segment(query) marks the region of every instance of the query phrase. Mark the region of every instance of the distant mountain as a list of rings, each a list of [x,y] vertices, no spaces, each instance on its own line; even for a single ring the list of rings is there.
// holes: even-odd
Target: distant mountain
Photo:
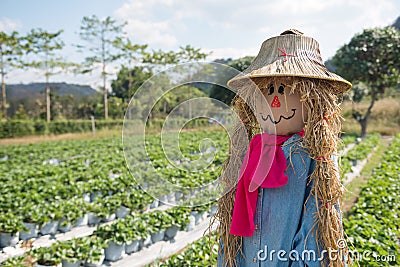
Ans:
[[[393,24],[392,26],[398,29],[400,29],[400,15]]]
[[[29,97],[30,98],[34,98],[43,97],[44,95],[46,84],[44,83],[32,83],[28,84],[13,84],[7,85],[7,98],[11,100],[12,99],[21,99]],[[61,95],[87,96],[93,95],[99,92],[87,85],[68,84],[64,82],[60,83],[50,83],[51,92],[54,94]]]

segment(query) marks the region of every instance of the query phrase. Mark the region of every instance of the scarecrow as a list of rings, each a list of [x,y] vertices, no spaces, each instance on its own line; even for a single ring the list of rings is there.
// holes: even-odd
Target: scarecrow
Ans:
[[[231,136],[230,155],[225,164],[222,180],[226,189],[224,196],[218,200],[218,210],[215,218],[219,222],[220,244],[218,256],[218,266],[345,266],[347,248],[343,246],[344,238],[339,201],[343,192],[343,187],[340,181],[336,154],[342,119],[340,115],[339,97],[351,88],[351,84],[341,77],[327,70],[320,55],[318,42],[296,30],[287,30],[280,35],[264,41],[258,55],[244,72],[228,81],[228,86],[237,92],[232,104],[242,122],[236,127]]]

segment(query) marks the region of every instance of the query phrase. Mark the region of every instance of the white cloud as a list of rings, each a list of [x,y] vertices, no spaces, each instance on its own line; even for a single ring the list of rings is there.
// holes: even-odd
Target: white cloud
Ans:
[[[8,18],[3,18],[1,19],[0,20],[0,31],[9,32],[13,32],[11,31],[18,30],[20,27],[21,29],[21,22],[17,20],[13,20]]]
[[[174,5],[174,1],[170,0],[157,1],[153,0],[141,0],[139,1],[131,1],[126,3],[114,12],[115,15],[118,19],[129,22],[125,29],[129,37],[131,37],[134,42],[150,44],[152,46],[156,45],[157,46],[171,47],[177,44],[177,39],[172,33],[174,17],[161,17],[163,13],[160,10],[166,11]]]
[[[256,55],[263,41],[289,28],[295,28],[314,38],[319,42],[323,59],[327,59],[335,54],[336,50],[349,41],[357,33],[366,28],[389,25],[399,16],[400,1],[396,0],[340,0],[304,0],[300,1],[284,0],[256,0],[249,2],[238,0],[203,0],[199,1],[177,0],[128,0],[110,15],[117,19],[128,22],[126,30],[130,39],[135,43],[149,44],[150,49],[176,50],[180,46],[189,44],[206,52],[213,52],[208,59],[212,60],[218,58],[237,58],[249,55]],[[54,76],[54,80],[76,81],[80,83],[89,83],[95,87],[99,87],[98,81],[99,73],[78,76],[68,75]],[[0,30],[10,31],[22,28],[20,21],[2,17],[0,21]],[[17,82],[24,81],[41,81],[42,77],[35,74],[29,74],[25,72],[13,77],[10,72],[9,81]]]
[[[386,26],[394,22],[396,18],[395,16],[398,15],[398,10],[394,4],[394,1],[386,0],[380,0],[378,5],[375,0],[363,0],[365,1],[349,0],[349,6],[352,6],[354,11],[358,11],[356,15],[354,15],[352,20],[354,24],[363,28],[381,26]],[[394,16],[390,14],[396,14]]]
[[[285,16],[295,15],[299,14],[306,15],[312,14],[316,12],[320,12],[332,6],[339,4],[342,1],[328,0],[323,1],[317,0],[305,0],[301,1],[283,0],[278,1],[265,1],[265,4],[262,6],[270,13],[281,14]]]
[[[249,47],[259,46],[254,41],[277,35],[284,30],[290,28],[297,28],[310,36],[318,38],[323,38],[322,43],[327,46],[329,57],[341,45],[352,37],[356,32],[360,32],[363,28],[388,25],[394,20],[396,15],[394,0],[381,0],[378,5],[375,0],[367,0],[363,1],[355,0],[305,0],[301,1],[283,0],[268,1],[258,0],[252,2],[225,0],[217,1],[211,0],[197,1],[175,0],[130,0],[114,12],[115,16],[120,19],[128,22],[127,28],[128,34],[135,42],[148,44],[153,48],[171,49],[188,43],[211,51],[213,47],[221,47],[225,45],[233,48],[237,51],[244,50],[252,51]],[[221,35],[213,38],[208,35],[207,29],[221,32]],[[222,43],[225,36],[226,44]]]
[[[211,52],[210,56],[208,58],[211,60],[219,59],[224,58],[230,58],[235,59],[240,58],[246,56],[255,56],[258,52],[258,48],[243,49],[230,47],[226,47],[222,48],[218,48],[204,49],[205,53],[209,53]]]
[[[231,30],[236,28],[236,22],[230,20],[225,13],[226,7],[230,5],[226,0],[218,2],[209,0],[201,1],[171,0],[132,0],[122,5],[119,9],[114,11],[114,15],[119,19],[128,22],[126,29],[129,37],[139,43],[145,43],[151,45],[149,47],[174,48],[187,43],[182,43],[182,36],[189,36],[193,35],[202,30],[197,27],[206,26],[223,30]]]
[[[175,36],[168,32],[169,27],[168,22],[147,22],[134,19],[128,19],[129,24],[126,26],[126,30],[129,36],[130,36],[135,40],[139,39],[139,42],[154,45],[161,45],[171,47],[177,44],[177,40]]]

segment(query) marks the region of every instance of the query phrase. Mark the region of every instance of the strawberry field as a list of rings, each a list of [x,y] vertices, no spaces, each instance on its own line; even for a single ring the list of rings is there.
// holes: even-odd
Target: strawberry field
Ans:
[[[155,135],[146,136],[146,151],[141,151],[139,141],[131,140],[135,165],[128,171],[120,138],[93,140],[62,141],[14,146],[2,146],[0,152],[0,260],[2,266],[85,266],[101,266],[105,264],[114,263],[161,242],[173,242],[178,233],[191,231],[215,213],[215,201],[210,201],[199,187],[206,186],[220,175],[222,163],[227,156],[229,138],[226,133],[218,131],[199,131],[179,133],[179,146],[169,149],[170,157],[165,157],[160,137]],[[366,184],[362,186],[358,200],[344,223],[349,240],[349,247],[361,254],[367,250],[371,255],[359,259],[361,266],[394,266],[400,264],[400,228],[400,173],[398,163],[400,159],[400,135],[393,138],[380,163],[373,171]],[[215,265],[218,245],[209,243],[207,236],[188,246],[184,251],[153,262],[150,266],[204,266]],[[378,135],[371,135],[359,141],[353,136],[344,137],[341,149],[346,151],[341,160],[343,183],[348,174],[354,172],[360,162],[373,155],[382,138]],[[190,164],[201,158],[207,158],[198,166],[201,171],[192,172]],[[191,192],[190,196],[173,190],[169,185],[184,187]],[[162,185],[157,187],[156,198],[146,192],[146,188],[157,184]],[[213,140],[205,146],[200,145],[204,139]],[[78,229],[89,229],[83,235]],[[77,233],[76,237],[68,234]]]

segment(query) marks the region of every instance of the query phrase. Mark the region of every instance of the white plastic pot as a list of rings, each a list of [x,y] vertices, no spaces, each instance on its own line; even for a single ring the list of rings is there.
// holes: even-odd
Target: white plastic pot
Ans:
[[[193,198],[194,197],[199,193],[199,189],[195,188],[196,189],[192,189],[190,192],[190,194]]]
[[[130,209],[124,206],[121,206],[121,207],[117,209],[116,213],[116,217],[119,218],[125,218],[128,214],[129,216],[130,210]]]
[[[199,224],[201,219],[201,213],[200,215],[197,211],[193,211],[189,214],[195,218],[195,225]]]
[[[50,221],[46,223],[41,227],[40,232],[43,235],[49,235],[47,234],[53,235],[57,233],[58,227],[59,222],[57,221]]]
[[[139,240],[134,240],[130,243],[127,243],[125,247],[125,252],[126,254],[130,254],[138,251],[139,250],[140,242]]]
[[[178,232],[180,228],[180,227],[176,225],[172,225],[172,226],[166,229],[165,232],[165,237],[168,239],[173,239],[176,235]]]
[[[16,246],[19,240],[19,234],[18,232],[13,234],[9,233],[6,233],[0,232],[0,248],[7,247],[12,247]]]
[[[96,199],[97,198],[103,194],[99,191],[94,192],[90,193],[90,202],[94,202]]]
[[[120,245],[112,241],[111,240],[108,244],[107,248],[105,250],[105,259],[112,262],[116,261],[120,259],[124,256],[125,252],[125,244]]]
[[[101,222],[109,222],[115,220],[116,216],[116,214],[114,213],[112,214],[111,214],[103,218],[101,218]]]
[[[83,196],[83,200],[86,202],[90,202],[91,201],[90,194],[91,193],[84,193]]]
[[[212,206],[210,210],[209,215],[212,216],[217,212],[218,208],[218,207],[219,206],[215,205],[213,206]]]
[[[160,230],[154,233],[151,233],[151,239],[152,243],[155,243],[163,240],[165,235],[165,229],[161,230]]]
[[[85,226],[88,224],[88,214],[85,214],[84,216],[78,219],[74,225],[74,227]]]
[[[39,232],[38,227],[38,225],[34,223],[27,223],[23,222],[24,226],[29,230],[25,231],[21,231],[19,236],[20,240],[27,240],[32,238],[36,238],[37,237]]]
[[[148,235],[148,236],[140,241],[140,246],[141,248],[149,246],[152,244],[151,237],[151,235]]]
[[[195,227],[195,220],[196,222],[195,216],[191,215],[189,215],[189,222],[186,227],[186,231],[188,232],[193,230]]]
[[[153,209],[158,207],[159,206],[159,202],[157,199],[153,201],[150,205],[150,209]]]
[[[164,196],[160,196],[159,201],[159,206],[161,206],[167,203],[168,203],[168,199],[166,195],[162,195]]]
[[[180,192],[175,192],[175,201],[177,202],[182,198],[183,194]]]
[[[207,211],[205,211],[201,213],[200,216],[200,222],[206,219],[208,216],[209,215]]]
[[[67,232],[71,230],[72,226],[67,220],[68,219],[61,219],[59,222],[58,226],[58,230],[63,233]],[[64,226],[64,222],[68,222],[65,224]]]
[[[91,225],[99,224],[101,222],[101,218],[99,217],[95,214],[91,212],[89,212],[88,215],[88,224]]]
[[[175,195],[173,192],[171,195],[170,193],[167,197],[167,200],[169,204],[174,204],[176,200],[175,199]]]

